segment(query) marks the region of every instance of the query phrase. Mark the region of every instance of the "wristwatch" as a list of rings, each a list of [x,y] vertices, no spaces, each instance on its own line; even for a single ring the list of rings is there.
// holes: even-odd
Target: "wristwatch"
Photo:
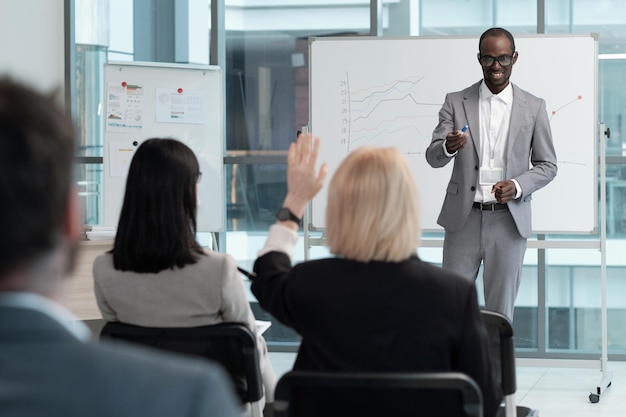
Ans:
[[[294,222],[300,226],[302,225],[302,219],[298,217],[286,207],[281,207],[276,214],[276,219],[281,221],[290,220]]]

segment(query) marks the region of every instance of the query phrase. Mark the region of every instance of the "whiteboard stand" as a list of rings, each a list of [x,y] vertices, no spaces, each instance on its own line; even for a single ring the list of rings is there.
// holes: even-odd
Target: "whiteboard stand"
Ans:
[[[606,130],[603,122],[600,125],[600,222],[600,240],[601,262],[601,367],[602,377],[600,383],[596,387],[596,392],[590,393],[588,398],[591,403],[598,403],[601,395],[611,384],[613,375],[612,371],[608,371],[608,340],[607,317],[607,303],[606,296],[607,292],[606,259],[606,151],[605,146],[606,142],[605,137],[610,137],[610,130]]]
[[[610,130],[606,130],[604,123],[600,124],[599,146],[600,148],[599,162],[600,176],[600,235],[599,248],[601,256],[601,347],[600,370],[602,374],[599,384],[596,385],[595,392],[591,392],[588,397],[590,403],[598,403],[602,394],[611,386],[613,377],[613,372],[608,369],[608,340],[607,317],[607,305],[606,294],[607,296],[606,242],[607,220],[606,215],[607,211],[606,204],[606,150],[605,146],[606,142],[605,137],[610,137]],[[309,228],[315,228],[311,221],[311,215],[312,203],[310,203],[305,211],[303,218],[304,246],[304,256],[305,260],[309,260],[310,256],[310,248],[313,246],[321,246],[325,244],[325,238],[311,238],[309,235]],[[435,242],[425,246],[439,247],[443,242]],[[572,362],[565,360],[561,360],[565,366],[571,366]],[[535,362],[531,360],[526,362],[530,367]],[[570,247],[577,247],[570,242]],[[569,247],[566,242],[564,247]],[[420,243],[424,246],[424,240]],[[560,247],[558,244],[553,247]]]
[[[310,260],[310,249],[312,244],[310,241],[309,229],[312,227],[311,218],[311,210],[312,202],[309,202],[303,214],[303,232],[304,254],[304,261]],[[303,134],[310,133],[309,128],[309,124],[301,126],[300,130]]]

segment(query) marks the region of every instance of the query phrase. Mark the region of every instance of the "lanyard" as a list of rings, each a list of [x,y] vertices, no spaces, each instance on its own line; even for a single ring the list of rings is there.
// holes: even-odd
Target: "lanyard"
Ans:
[[[487,133],[488,149],[488,154],[489,158],[488,165],[491,169],[495,167],[495,149],[503,134],[504,119],[506,115],[506,103],[495,95],[492,95],[489,99],[489,108],[490,112],[489,116]],[[494,101],[499,101],[496,105],[497,114],[494,116]],[[495,133],[493,128],[496,122],[498,125],[498,129]],[[495,139],[491,137],[495,135]]]

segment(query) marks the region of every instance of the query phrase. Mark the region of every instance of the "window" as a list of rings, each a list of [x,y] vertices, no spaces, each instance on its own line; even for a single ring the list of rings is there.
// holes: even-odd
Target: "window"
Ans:
[[[225,44],[226,128],[225,171],[227,198],[227,232],[220,234],[221,249],[231,253],[243,267],[250,267],[286,191],[285,151],[299,129],[309,122],[308,46],[310,36],[357,36],[370,34],[370,0],[325,1],[279,1],[225,0],[225,30],[216,34]],[[626,108],[626,91],[620,88],[626,64],[626,4],[607,0],[557,0],[548,2],[492,0],[420,0],[385,0],[382,13],[382,36],[477,36],[490,26],[504,26],[515,35],[538,33],[598,33],[599,47],[598,119],[612,131],[607,141],[607,225],[609,352],[626,358],[620,323],[626,319],[626,302],[615,295],[624,293],[626,265],[622,262],[626,237],[626,143],[622,131]],[[80,131],[78,178],[87,224],[100,224],[102,197],[102,65],[108,60],[145,60],[208,63],[209,25],[208,12],[215,6],[208,0],[173,2],[112,0],[99,2],[76,2],[76,95],[74,104]],[[599,258],[596,249],[528,249],[515,319],[517,347],[521,355],[541,356],[565,354],[596,355],[599,350]],[[311,233],[313,247],[306,249],[301,240],[296,260],[328,256],[318,233]],[[277,324],[267,332],[269,342],[296,344],[295,334]],[[420,247],[420,256],[434,263],[441,263],[441,247]],[[557,77],[560,71],[576,70],[551,64],[546,68]],[[589,240],[597,236],[566,236],[570,239]],[[92,9],[80,9],[79,4],[90,4]],[[545,11],[537,11],[538,3],[545,4]],[[441,239],[442,234],[434,234],[428,238]],[[542,236],[550,240],[560,236]]]

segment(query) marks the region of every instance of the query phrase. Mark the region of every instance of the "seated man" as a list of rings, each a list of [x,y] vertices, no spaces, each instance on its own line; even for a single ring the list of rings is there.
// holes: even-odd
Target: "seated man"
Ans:
[[[73,128],[70,120],[52,98],[41,95],[6,78],[0,78],[0,223],[2,234],[0,242],[0,416],[89,416],[93,417],[180,416],[237,416],[239,408],[228,378],[220,368],[205,361],[179,358],[138,348],[105,346],[89,342],[89,330],[59,304],[65,277],[72,268],[82,227],[78,198],[73,186],[73,156],[75,147]]]

